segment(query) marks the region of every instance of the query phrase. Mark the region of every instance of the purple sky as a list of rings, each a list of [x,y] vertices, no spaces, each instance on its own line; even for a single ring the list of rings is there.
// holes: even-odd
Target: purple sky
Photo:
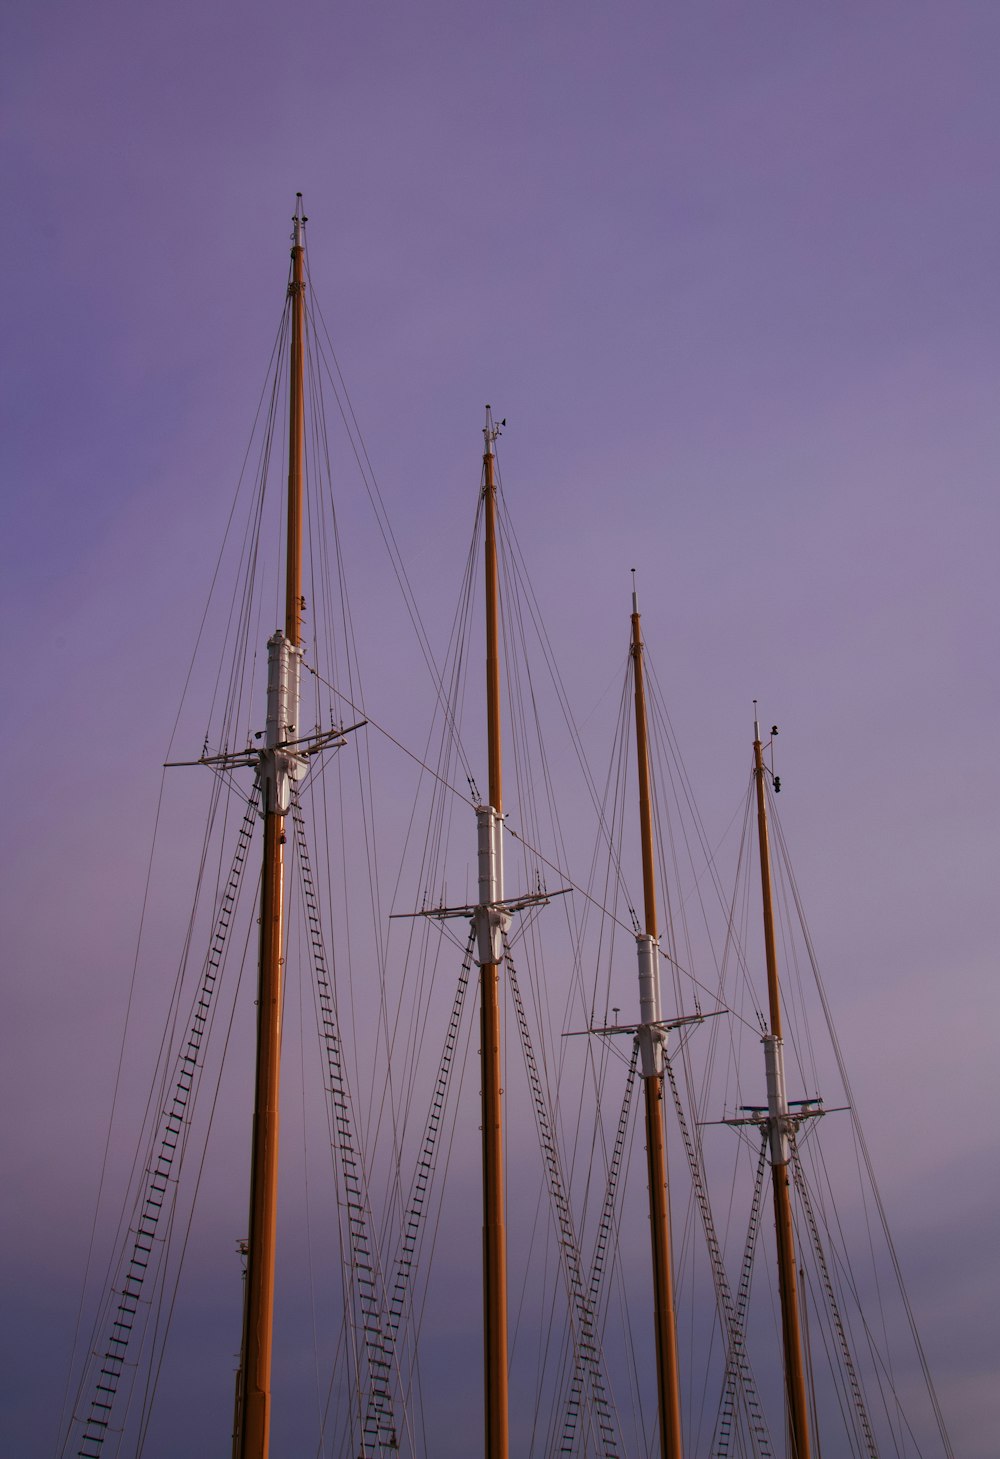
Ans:
[[[305,193],[312,270],[402,550],[436,644],[447,633],[472,520],[484,401],[508,418],[502,461],[508,500],[581,720],[618,673],[627,629],[628,568],[639,568],[645,625],[707,821],[721,833],[747,775],[751,698],[782,725],[783,813],[861,1107],[956,1452],[972,1459],[994,1454],[998,1412],[996,1022],[996,610],[1000,193],[1000,8],[988,3],[606,5],[336,4],[70,4],[15,1],[4,24],[4,481],[3,586],[8,653],[8,814],[3,877],[7,1017],[3,1019],[5,1356],[1,1427],[24,1459],[50,1454],[86,1241],[163,751],[281,304],[293,192]]]

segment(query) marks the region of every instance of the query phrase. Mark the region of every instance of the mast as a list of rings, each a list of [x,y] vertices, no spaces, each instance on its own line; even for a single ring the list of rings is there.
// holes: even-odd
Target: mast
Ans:
[[[258,772],[263,793],[264,839],[261,896],[256,1069],[252,1142],[250,1209],[243,1346],[234,1452],[236,1459],[268,1459],[269,1439],[279,1120],[279,1093],[285,900],[284,879],[285,818],[290,807],[292,782],[304,774],[304,761],[283,747],[298,735],[299,674],[301,659],[301,523],[304,422],[303,381],[304,269],[304,224],[301,194],[297,194],[293,236],[291,279],[288,289],[291,310],[290,403],[285,626],[268,640],[267,721]]]
[[[790,1459],[810,1459],[809,1424],[789,1181],[790,1141],[794,1128],[789,1116],[784,1070],[780,995],[773,910],[766,800],[765,769],[759,723],[754,715],[754,764],[770,1026],[770,1033],[763,1037],[768,1097],[768,1132],[777,1250]]]
[[[631,615],[640,824],[644,897],[644,931],[637,936],[640,994],[640,1021],[637,1032],[644,1089],[656,1349],[656,1361],[661,1459],[681,1459],[682,1447],[678,1358],[674,1302],[663,1100],[666,1032],[662,1025],[659,972],[659,956],[647,725],[643,670],[643,646],[636,592],[633,588]]]
[[[483,483],[485,534],[486,656],[489,803],[477,807],[479,895],[475,916],[480,974],[483,1191],[483,1240],[485,1443],[485,1459],[508,1459],[508,1365],[506,1244],[504,1207],[499,982],[502,937],[511,919],[503,908],[502,793],[500,703],[499,616],[496,529],[495,441],[499,433],[487,404],[484,432]]]

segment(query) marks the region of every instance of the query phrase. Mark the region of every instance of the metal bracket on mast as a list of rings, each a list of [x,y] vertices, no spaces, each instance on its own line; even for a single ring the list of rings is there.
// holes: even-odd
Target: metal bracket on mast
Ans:
[[[588,1034],[607,1035],[628,1034],[633,1036],[640,1052],[640,1070],[643,1078],[658,1077],[663,1074],[669,1034],[670,1030],[701,1022],[722,1012],[682,1016],[671,1020],[664,1020],[662,1016],[659,971],[660,949],[657,940],[647,933],[640,933],[636,937],[639,970],[640,1016],[638,1023],[595,1026],[566,1035]]]
[[[309,757],[325,749],[346,745],[346,735],[364,726],[368,722],[363,720],[349,727],[339,727],[305,736],[297,736],[300,702],[300,672],[305,650],[291,642],[279,629],[268,640],[267,726],[263,732],[264,747],[214,755],[204,754],[198,761],[168,762],[166,768],[197,764],[225,770],[251,766],[257,768],[265,791],[262,810],[284,815],[290,810],[293,784],[303,779],[307,771]]]
[[[511,916],[503,906],[503,867],[502,818],[492,806],[481,805],[476,808],[478,839],[479,900],[472,920],[476,933],[479,966],[500,963],[503,939],[511,924]]]
[[[791,1157],[791,1148],[798,1128],[806,1120],[822,1116],[826,1112],[819,1097],[797,1101],[787,1100],[783,1053],[783,1041],[769,1032],[763,1036],[761,1041],[764,1046],[767,1089],[767,1106],[743,1106],[743,1116],[723,1121],[732,1126],[754,1125],[764,1130],[768,1140],[770,1164],[774,1167],[787,1165]]]
[[[299,680],[303,651],[279,630],[268,640],[267,712],[264,747],[260,757],[260,776],[265,789],[265,808],[283,816],[290,808],[293,783],[302,779],[306,771],[304,757],[285,748],[289,739],[297,734],[299,711]]]
[[[663,1072],[667,1036],[662,1027],[661,1000],[659,969],[659,948],[656,940],[651,934],[643,933],[636,936],[640,1002],[640,1017],[637,1035],[643,1078],[659,1077]]]
[[[650,1046],[654,1058],[659,1050],[659,1072],[663,1073],[663,1060],[666,1053],[669,1033],[673,1030],[704,1022],[708,1018],[720,1016],[727,1011],[723,1009],[707,1013],[700,1013],[683,1016],[668,1020],[660,1019],[655,1022],[593,1026],[580,1030],[567,1031],[563,1037],[631,1035],[643,1054],[645,1045]],[[641,1065],[642,1077],[652,1077],[645,1074],[645,1066]]]
[[[790,1157],[790,1137],[795,1131],[789,1120],[789,1110],[786,1091],[782,1041],[773,1034],[763,1036],[768,1102],[768,1131],[772,1166],[787,1164]]]
[[[503,818],[490,806],[476,806],[478,838],[479,900],[476,904],[427,908],[411,913],[392,913],[390,918],[408,918],[421,917],[441,921],[460,918],[470,919],[477,938],[477,966],[498,963],[503,955],[502,942],[512,923],[512,914],[536,906],[545,906],[554,897],[568,894],[571,888],[561,888],[552,892],[541,892],[508,899],[503,897]]]

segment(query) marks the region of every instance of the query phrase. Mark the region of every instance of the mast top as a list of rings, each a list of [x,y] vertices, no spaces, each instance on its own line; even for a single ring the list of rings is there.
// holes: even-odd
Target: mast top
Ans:
[[[753,699],[754,711],[754,737],[755,743],[762,744],[762,738],[759,723],[757,716],[757,700]],[[779,735],[779,729],[777,724],[772,724],[770,728],[769,737],[771,741]]]
[[[292,236],[293,248],[300,249],[304,248],[304,226],[308,220],[303,211],[301,192],[297,192],[295,211],[293,218],[293,232]]]
[[[636,585],[636,570],[633,566],[631,570],[632,582],[632,611],[635,616],[639,613]]]
[[[490,403],[485,405],[485,425],[483,430],[484,440],[484,458],[495,456],[494,445],[506,423],[505,418],[498,423],[494,423]]]

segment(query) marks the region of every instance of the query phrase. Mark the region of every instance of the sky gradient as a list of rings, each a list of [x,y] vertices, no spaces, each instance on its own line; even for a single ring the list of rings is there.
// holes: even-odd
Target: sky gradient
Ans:
[[[988,1459],[1000,1427],[996,980],[997,624],[1000,155],[1000,11],[993,3],[767,4],[304,4],[30,4],[14,0],[3,27],[3,451],[8,790],[13,802],[3,854],[5,1179],[2,1206],[5,1368],[0,1425],[21,1459],[51,1454],[65,1372],[165,745],[281,306],[294,191],[305,193],[312,273],[431,639],[446,636],[474,509],[484,401],[508,420],[502,459],[507,498],[581,722],[618,672],[627,626],[629,568],[638,568],[646,628],[707,823],[721,830],[746,781],[753,697],[779,723],[784,815],[864,1120],[956,1453]],[[385,669],[406,672],[403,646],[385,648]]]

